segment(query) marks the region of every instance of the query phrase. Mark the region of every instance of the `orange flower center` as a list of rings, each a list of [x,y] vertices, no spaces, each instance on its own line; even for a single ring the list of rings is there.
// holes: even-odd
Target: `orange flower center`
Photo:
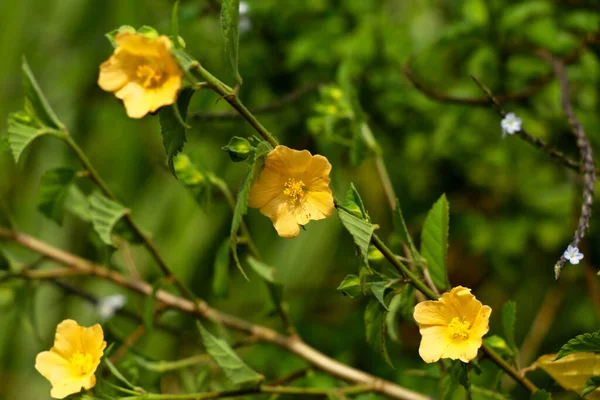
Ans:
[[[294,201],[301,200],[304,195],[304,191],[303,189],[305,185],[302,180],[297,180],[294,178],[289,178],[284,185],[284,189],[283,193],[290,198],[288,199]]]
[[[163,80],[164,75],[162,71],[155,67],[151,65],[147,64],[142,64],[137,66],[136,72],[136,76],[141,81],[141,85],[145,88],[156,86]]]
[[[76,352],[71,359],[70,363],[71,369],[75,375],[85,375],[91,371],[93,367],[93,358],[91,354],[87,353],[80,352]]]
[[[467,339],[469,336],[469,332],[471,325],[469,322],[465,321],[464,317],[454,317],[450,323],[448,327],[452,338],[457,339]]]

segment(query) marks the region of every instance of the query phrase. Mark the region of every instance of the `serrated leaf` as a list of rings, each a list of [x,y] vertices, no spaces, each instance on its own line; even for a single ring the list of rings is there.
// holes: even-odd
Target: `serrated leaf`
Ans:
[[[593,392],[598,388],[600,387],[600,376],[593,376],[587,380],[583,389],[581,393],[582,398]]]
[[[37,203],[38,209],[48,218],[54,221],[59,225],[62,225],[64,216],[65,202],[70,185],[75,177],[75,173],[72,169],[66,168],[58,168],[47,171],[42,177],[39,188]]]
[[[203,327],[201,323],[197,320],[197,324],[204,346],[207,351],[223,371],[228,378],[236,385],[245,387],[257,385],[265,378],[253,370],[244,363],[230,346],[223,340],[215,337]]]
[[[374,296],[385,309],[388,310],[388,306],[386,304],[385,298],[385,294],[386,286],[387,282],[371,282],[369,285],[372,292]]]
[[[186,140],[186,129],[189,128],[186,123],[188,107],[192,97],[195,92],[192,88],[184,88],[179,92],[176,103],[171,106],[162,107],[159,112],[159,120],[161,128],[161,134],[163,139],[163,143],[167,157],[167,163],[172,174],[177,177],[174,166],[173,159],[176,155],[182,151]]]
[[[512,351],[517,351],[517,345],[516,347],[515,337],[516,311],[516,303],[513,301],[509,301],[504,304],[502,311],[502,322],[504,334],[507,344],[514,350]]]
[[[232,220],[232,224],[230,232],[231,246],[233,257],[237,267],[247,280],[248,279],[242,268],[237,251],[237,233],[241,225],[243,218],[247,213],[248,209],[248,198],[251,186],[254,181],[259,175],[263,168],[265,158],[272,149],[272,147],[267,141],[261,141],[256,148],[253,163],[238,193],[235,206]]]
[[[222,242],[217,251],[214,263],[212,287],[213,294],[218,297],[224,297],[227,293],[229,285],[229,276],[230,254],[231,250],[230,239],[229,237]]]
[[[93,227],[103,242],[108,245],[112,245],[111,234],[116,224],[123,216],[127,214],[129,210],[117,203],[107,198],[97,191],[89,197],[90,211]]]
[[[246,259],[251,268],[265,280],[270,294],[271,299],[274,305],[278,307],[282,300],[283,292],[283,287],[277,273],[277,269],[253,257],[250,256]]]
[[[64,127],[50,106],[34,76],[27,62],[25,57],[23,57],[22,64],[24,93],[26,98],[26,103],[25,108],[30,114],[34,113],[38,120],[44,125],[51,128],[60,129]]]
[[[18,163],[19,159],[25,148],[37,138],[44,135],[53,133],[53,130],[43,127],[37,127],[23,123],[12,117],[16,114],[12,114],[9,118],[8,130],[8,143],[16,163]]]
[[[592,333],[586,333],[579,335],[572,339],[562,346],[556,358],[558,360],[571,354],[581,352],[600,352],[600,331]]]
[[[532,393],[531,392],[530,400],[551,400],[552,398],[551,394],[544,390],[537,390]]]
[[[229,63],[236,81],[240,84],[242,83],[242,79],[239,73],[238,67],[239,51],[239,0],[222,0],[221,17],[221,24],[224,41],[225,52]]]
[[[338,214],[343,225],[352,236],[354,241],[358,248],[363,261],[368,265],[368,254],[369,246],[374,230],[373,224],[343,209],[338,207]]]
[[[426,218],[422,232],[421,239],[421,255],[428,261],[428,269],[433,282],[437,288],[444,290],[448,288],[448,282],[446,264],[448,241],[449,211],[449,204],[444,193],[434,205],[433,205]]]
[[[348,274],[336,289],[340,291],[345,295],[351,298],[353,298],[362,294],[362,291],[360,282],[360,278],[356,275],[352,274]]]
[[[350,188],[347,192],[343,206],[354,213],[357,217],[369,220],[364,204],[358,192],[353,183],[350,183]]]
[[[366,340],[370,347],[383,358],[383,359],[390,367],[394,368],[394,367],[389,357],[386,344],[386,318],[387,312],[380,303],[380,302],[374,299],[371,299],[368,304],[365,311],[364,318],[366,333]]]
[[[393,219],[395,230],[399,235],[401,239],[409,248],[414,259],[419,258],[419,254],[409,232],[402,213],[400,203],[397,198],[395,208],[393,212]]]
[[[91,222],[92,219],[89,200],[82,191],[78,187],[74,185],[70,185],[67,190],[67,194],[64,205],[66,210],[67,210],[82,220],[86,222]]]
[[[592,377],[598,375],[598,365],[600,365],[600,354],[588,352],[580,352],[576,353],[572,353],[557,360],[555,354],[548,354],[540,357],[526,370],[531,370],[540,368],[550,375],[559,385],[568,390],[572,390],[578,394],[582,392],[588,380]],[[600,390],[595,390],[585,397],[589,400],[600,400]]]

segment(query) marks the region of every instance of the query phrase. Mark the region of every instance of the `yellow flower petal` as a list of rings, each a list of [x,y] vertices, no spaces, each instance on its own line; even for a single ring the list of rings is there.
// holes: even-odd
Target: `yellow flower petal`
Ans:
[[[57,353],[52,351],[45,351],[37,354],[35,367],[38,372],[52,383],[68,380],[70,376],[70,367],[68,361],[66,360]]]
[[[282,145],[277,145],[274,150],[269,153],[265,161],[265,167],[281,173],[285,172],[285,175],[296,178],[302,176],[305,172],[311,161],[312,156],[310,152],[306,150],[298,151]]]
[[[52,351],[57,353],[67,360],[71,358],[73,354],[81,350],[81,341],[80,339],[81,331],[80,327],[75,320],[68,319],[63,321],[57,326],[54,344]]]
[[[64,320],[57,326],[54,345],[50,350],[39,353],[36,359],[36,369],[49,380],[52,386],[51,397],[61,399],[71,394],[77,393],[84,389],[93,388],[96,382],[95,372],[100,362],[106,343],[103,339],[103,332],[101,326],[97,324],[88,328],[79,326],[74,320]]]
[[[249,195],[249,199],[248,206],[254,208],[262,208],[268,203],[280,194],[281,194],[284,189],[285,178],[277,172],[268,168],[264,168],[258,179],[254,183],[251,188]]]
[[[489,330],[489,319],[492,309],[488,306],[484,306],[470,293],[470,289],[459,286],[452,289],[449,293],[445,293],[436,301],[425,301],[416,305],[413,315],[419,326],[422,337],[419,353],[425,362],[434,362],[442,358],[459,359],[464,362],[468,362],[476,357],[478,350],[482,344],[482,338]]]
[[[332,191],[329,187],[331,166],[325,157],[318,155],[312,156],[307,150],[297,151],[280,145],[268,154],[265,160],[265,165],[259,176],[252,185],[249,195],[248,203],[249,207],[260,208],[262,213],[271,219],[279,235],[286,238],[296,237],[300,231],[300,225],[305,225],[311,220],[317,220],[326,218],[332,215],[334,207]]]
[[[135,82],[130,82],[122,88],[122,89],[115,93],[116,97],[123,100],[127,113],[130,118],[141,118],[149,112],[152,106],[153,100],[153,93],[145,91],[144,88]]]
[[[432,363],[438,361],[442,356],[446,350],[450,342],[448,337],[446,328],[438,326],[430,326],[419,329],[422,336],[421,344],[419,348],[419,354],[424,361],[428,363]]]
[[[414,318],[417,323],[421,325],[440,325],[447,326],[451,321],[452,319],[458,315],[449,307],[440,301],[424,301],[415,305]]]
[[[127,32],[121,32],[115,38],[117,48],[109,59],[101,64],[98,84],[104,90],[114,92],[117,98],[122,99],[129,117],[134,118],[139,118],[162,107],[175,103],[181,84],[183,74],[170,52],[170,40],[165,36],[150,38],[140,34]]]

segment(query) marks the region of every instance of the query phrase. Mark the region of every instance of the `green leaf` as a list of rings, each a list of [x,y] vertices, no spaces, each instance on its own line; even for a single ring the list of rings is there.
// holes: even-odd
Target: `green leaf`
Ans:
[[[353,183],[350,183],[350,188],[347,192],[343,206],[349,210],[352,211],[355,216],[369,220],[364,204],[358,192]]]
[[[530,397],[531,400],[551,400],[552,398],[551,394],[544,390],[537,390],[533,392]]]
[[[75,177],[75,173],[72,169],[66,168],[57,168],[48,171],[42,176],[38,194],[37,207],[44,215],[58,224],[62,225],[64,216],[65,202],[70,185]]]
[[[380,302],[374,299],[371,299],[368,304],[365,311],[364,318],[366,333],[366,340],[370,347],[383,358],[383,359],[390,367],[394,368],[389,356],[386,345],[386,318],[387,312],[380,303]]]
[[[232,254],[237,267],[247,280],[248,279],[240,263],[237,251],[237,233],[240,227],[244,217],[247,213],[248,209],[248,198],[251,186],[254,181],[259,175],[263,168],[265,158],[272,149],[272,147],[267,141],[261,141],[257,146],[255,151],[254,162],[249,171],[243,183],[237,196],[236,204],[234,210],[230,234]]]
[[[143,306],[143,310],[142,317],[145,328],[149,331],[153,329],[154,323],[154,319],[156,307],[156,295],[161,286],[163,282],[163,279],[158,279],[152,286],[152,291],[150,296],[145,297]]]
[[[409,232],[402,213],[400,203],[398,199],[396,199],[396,204],[395,208],[393,212],[393,219],[395,230],[400,236],[401,240],[406,244],[407,244],[412,254],[413,258],[417,259],[420,256]]]
[[[369,285],[372,292],[374,296],[386,310],[388,310],[388,306],[386,304],[385,297],[384,299],[386,287],[387,282],[371,282]]]
[[[54,134],[53,130],[39,126],[35,126],[36,122],[32,120],[30,116],[22,111],[17,113],[13,113],[9,116],[8,129],[8,136],[7,140],[15,160],[15,162],[18,162],[21,155],[25,148],[37,138],[47,134]]]
[[[176,177],[173,159],[176,155],[182,151],[186,140],[186,129],[190,127],[186,123],[188,107],[192,97],[195,91],[190,88],[185,88],[180,91],[178,95],[177,102],[171,106],[162,107],[159,111],[159,119],[164,148],[166,152],[168,165],[172,174]]]
[[[357,208],[346,208],[343,204],[342,207],[337,207],[339,216],[341,221],[344,226],[352,236],[359,250],[361,256],[366,265],[368,264],[369,247],[374,229],[373,225],[367,220],[363,219],[363,217],[367,218],[366,213],[361,217],[357,216]],[[358,202],[354,202],[362,214],[364,207],[356,190],[352,184],[351,187],[347,193],[347,199],[352,199],[357,198]]]
[[[211,172],[200,170],[193,164],[188,156],[182,153],[181,153],[174,157],[174,169],[179,182],[183,184],[193,195],[197,203],[203,208],[211,199],[213,182],[217,179]]]
[[[402,319],[413,322],[413,315],[415,299],[414,294],[415,290],[413,286],[407,283],[403,288],[401,293],[393,297],[389,304],[389,311],[386,317],[386,325],[390,338],[396,342],[400,342],[399,324]]]
[[[572,339],[567,342],[560,350],[556,358],[558,360],[568,355],[579,352],[600,352],[600,331],[592,333],[586,333],[579,335]]]
[[[90,208],[90,203],[88,197],[75,185],[70,185],[67,190],[67,195],[65,199],[65,208],[74,215],[78,217],[82,220],[86,222],[91,222],[92,218]]]
[[[490,347],[494,350],[506,360],[514,360],[516,353],[516,349],[510,347],[505,340],[505,339],[497,335],[493,335],[487,336],[483,340],[486,345]]]
[[[253,257],[250,256],[246,259],[251,268],[265,280],[270,294],[271,299],[275,307],[279,307],[282,300],[283,294],[283,286],[279,277],[278,278],[277,269],[260,261]]]
[[[582,398],[594,391],[599,387],[600,387],[600,376],[593,376],[586,381],[584,388],[581,394]]]
[[[421,254],[428,262],[428,270],[435,285],[440,289],[448,289],[448,283],[446,262],[448,243],[449,209],[448,202],[444,193],[432,207],[427,216],[424,225],[421,237]]]
[[[453,381],[459,384],[468,390],[470,384],[469,382],[469,378],[468,374],[469,370],[468,364],[463,362],[459,360],[450,360],[450,367],[446,370],[451,377]]]
[[[353,298],[362,294],[362,291],[360,282],[360,278],[356,275],[352,274],[348,274],[336,289],[340,291],[345,295],[351,298]]]
[[[514,335],[515,335],[516,313],[516,303],[513,301],[509,301],[504,304],[502,311],[502,321],[504,333],[504,336],[508,345],[514,350],[516,355],[517,348]]]
[[[212,289],[215,296],[219,297],[223,297],[227,295],[229,284],[229,276],[230,254],[231,250],[230,239],[228,236],[218,248],[214,263],[214,269],[212,285]]]
[[[224,41],[225,51],[227,57],[234,76],[239,85],[242,83],[242,79],[239,73],[238,67],[239,51],[239,0],[222,0],[221,17],[221,24]]]
[[[256,386],[265,378],[253,370],[245,364],[228,344],[223,340],[215,337],[203,327],[201,323],[197,321],[198,328],[202,338],[203,343],[207,351],[223,371],[228,378],[236,385],[247,387]]]
[[[45,126],[57,129],[61,129],[65,126],[60,121],[50,106],[34,76],[24,56],[22,61],[23,81],[23,86],[26,100],[25,109],[30,115],[34,116]]]
[[[112,245],[111,234],[117,222],[130,211],[129,210],[117,203],[107,198],[98,192],[94,192],[89,198],[91,219],[94,229],[105,244]]]

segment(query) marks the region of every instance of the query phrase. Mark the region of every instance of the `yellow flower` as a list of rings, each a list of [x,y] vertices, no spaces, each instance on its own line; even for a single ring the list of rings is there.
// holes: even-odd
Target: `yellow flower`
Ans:
[[[317,220],[326,218],[332,215],[334,206],[332,192],[329,187],[331,166],[326,157],[319,155],[312,156],[308,150],[298,151],[279,145],[267,155],[264,168],[258,178],[251,187],[249,198],[249,207],[260,208],[261,213],[269,217],[280,237],[291,238],[296,237],[299,233],[301,225],[305,225],[311,220]]]
[[[468,362],[476,357],[478,349],[482,346],[482,338],[489,330],[489,319],[492,309],[488,306],[484,306],[470,293],[470,289],[459,286],[452,289],[450,293],[445,293],[436,301],[425,301],[416,305],[414,312],[414,317],[419,326],[422,337],[419,353],[423,360],[428,363],[436,362],[441,358],[459,359],[464,362]]]
[[[176,100],[178,92],[181,86],[182,72],[170,52],[171,42],[165,35],[157,38],[149,38],[141,34],[126,32],[121,32],[114,37],[117,47],[113,54],[108,60],[101,64],[98,84],[104,91],[115,92],[116,97],[123,100],[128,116],[132,118],[141,118],[149,112],[153,112],[163,106],[173,104]]]
[[[61,399],[71,394],[80,392],[82,388],[89,389],[95,386],[96,382],[95,373],[107,343],[103,339],[103,331],[99,323],[89,328],[79,326],[76,321],[68,319],[58,324],[56,331],[54,345],[50,350],[42,352],[37,355],[35,368],[52,384],[51,397],[57,399]]]

